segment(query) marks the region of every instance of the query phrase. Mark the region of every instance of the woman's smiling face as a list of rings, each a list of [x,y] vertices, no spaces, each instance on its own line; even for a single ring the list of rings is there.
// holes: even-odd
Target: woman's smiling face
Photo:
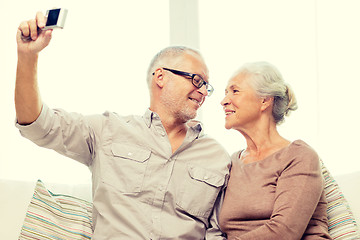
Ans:
[[[225,129],[232,129],[241,130],[248,127],[251,127],[261,115],[262,98],[259,97],[249,83],[252,79],[247,75],[240,72],[239,74],[230,79],[227,86],[225,90],[225,96],[221,103],[225,112],[226,117],[225,124]]]

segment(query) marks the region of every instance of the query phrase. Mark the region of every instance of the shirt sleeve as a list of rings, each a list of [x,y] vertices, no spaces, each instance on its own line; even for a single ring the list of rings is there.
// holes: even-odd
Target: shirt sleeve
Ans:
[[[279,175],[276,188],[274,208],[270,219],[267,223],[260,227],[241,236],[235,239],[255,240],[264,239],[285,240],[300,239],[303,235],[314,212],[318,204],[323,191],[323,180],[320,169],[319,159],[316,153],[309,149],[302,149],[305,150],[293,157],[287,166],[283,168],[282,172],[276,173]]]
[[[55,150],[56,151],[61,154],[74,159],[88,166],[90,166],[93,157],[95,153],[94,150],[95,139],[96,135],[94,129],[96,126],[89,124],[92,122],[97,122],[92,120],[93,117],[85,117],[77,113],[69,113],[61,109],[50,109],[45,103],[38,118],[32,123],[28,125],[21,125],[16,122],[16,126],[19,130],[22,136],[30,140],[39,146]]]
[[[225,234],[221,232],[220,227],[218,222],[218,218],[220,210],[224,198],[225,190],[224,192],[225,187],[225,185],[223,189],[220,193],[214,205],[214,208],[209,221],[210,224],[206,231],[206,235],[205,239],[208,240],[226,240],[226,238]]]

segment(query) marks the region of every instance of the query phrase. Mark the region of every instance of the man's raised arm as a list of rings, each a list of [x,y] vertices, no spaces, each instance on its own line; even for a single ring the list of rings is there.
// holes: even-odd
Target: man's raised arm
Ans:
[[[15,104],[17,120],[19,124],[29,124],[35,121],[41,112],[42,104],[37,79],[37,65],[39,52],[47,46],[51,39],[51,34],[52,30],[43,31],[39,30],[45,26],[45,16],[40,12],[38,12],[35,19],[22,22],[18,28],[16,37],[17,43],[18,60],[17,67],[15,90]],[[26,36],[30,36],[32,40],[23,40]]]

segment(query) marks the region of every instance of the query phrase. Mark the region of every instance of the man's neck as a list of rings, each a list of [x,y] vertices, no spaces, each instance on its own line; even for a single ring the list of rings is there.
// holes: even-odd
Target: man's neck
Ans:
[[[173,116],[167,115],[166,113],[159,111],[154,111],[154,110],[150,108],[150,110],[156,112],[160,118],[161,122],[165,129],[172,148],[173,153],[180,147],[184,140],[188,129],[187,122],[182,121],[178,119]]]
[[[162,123],[167,133],[168,138],[170,142],[173,154],[180,146],[181,146],[186,136],[187,131],[188,127],[187,127],[186,123],[179,123],[172,121],[162,121]]]

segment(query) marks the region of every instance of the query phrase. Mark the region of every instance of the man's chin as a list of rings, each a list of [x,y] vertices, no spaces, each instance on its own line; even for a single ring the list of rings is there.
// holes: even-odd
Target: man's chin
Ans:
[[[182,114],[182,116],[180,116],[180,117],[184,123],[196,118],[197,114],[196,110],[195,112],[191,113]]]

